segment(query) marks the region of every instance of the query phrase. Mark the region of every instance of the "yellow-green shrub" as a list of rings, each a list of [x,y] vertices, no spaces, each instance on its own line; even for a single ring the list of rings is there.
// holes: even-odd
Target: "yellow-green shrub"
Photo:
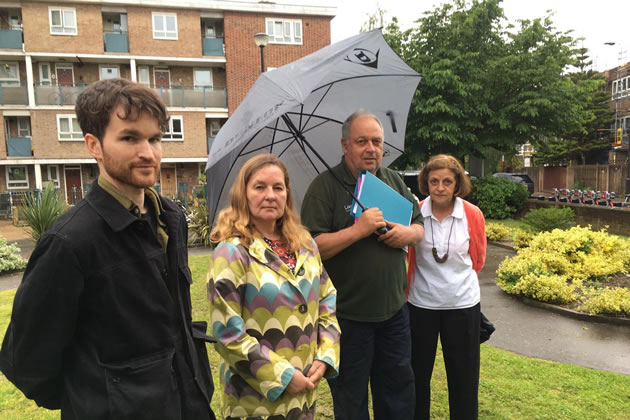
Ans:
[[[500,241],[506,239],[510,235],[511,231],[509,228],[499,223],[487,223],[485,227],[486,237],[487,235],[488,240],[493,241]]]
[[[513,245],[517,248],[523,248],[528,247],[531,242],[536,234],[519,228],[512,231],[512,237]]]
[[[514,286],[513,291],[516,293],[531,297],[544,302],[555,303],[569,303],[575,301],[577,297],[576,289],[578,285],[574,283],[569,283],[566,276],[551,274],[542,274],[530,273],[525,276]]]
[[[508,293],[522,295],[546,302],[567,303],[574,301],[584,291],[582,287],[585,281],[596,282],[604,282],[607,278],[630,271],[630,248],[627,241],[608,234],[605,230],[593,231],[588,227],[575,227],[565,231],[557,229],[536,235],[526,248],[519,249],[516,256],[503,261],[497,271],[497,284]],[[599,298],[597,305],[603,306],[603,298]]]
[[[630,290],[618,287],[616,288],[602,288],[598,289],[590,288],[585,294],[585,303],[579,307],[583,310],[588,312],[592,315],[600,313],[609,314],[622,314],[626,316],[630,316]]]

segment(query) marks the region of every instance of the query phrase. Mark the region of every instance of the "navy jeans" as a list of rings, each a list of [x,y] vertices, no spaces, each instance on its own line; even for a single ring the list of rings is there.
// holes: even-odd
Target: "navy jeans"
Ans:
[[[391,319],[379,322],[361,322],[338,318],[342,333],[340,345],[341,354],[339,376],[328,381],[333,397],[335,420],[369,420],[368,403],[368,382],[371,386],[374,415],[375,420],[404,420],[413,418],[415,399],[414,377],[411,365],[411,344],[408,308],[405,304]]]

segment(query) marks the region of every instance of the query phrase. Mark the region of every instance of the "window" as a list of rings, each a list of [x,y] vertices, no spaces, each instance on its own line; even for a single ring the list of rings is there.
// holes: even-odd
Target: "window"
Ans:
[[[49,8],[50,33],[54,35],[77,35],[76,12],[74,8]]]
[[[26,166],[6,166],[7,189],[26,189],[29,187],[28,176],[28,171]]]
[[[0,86],[19,86],[20,84],[18,65],[17,63],[5,62],[0,62]]]
[[[115,78],[119,78],[120,76],[120,69],[118,65],[101,65],[100,68],[100,79],[102,80]]]
[[[266,21],[267,33],[270,37],[269,41],[272,43],[298,44],[302,44],[302,24],[301,20],[271,19],[267,18]]]
[[[153,22],[153,38],[155,39],[178,40],[177,27],[177,15],[174,13],[164,13],[152,12]]]
[[[58,166],[56,165],[48,165],[47,167],[48,181],[53,183],[55,188],[59,188],[59,173]]]
[[[148,87],[150,87],[150,78],[149,67],[145,65],[140,65],[142,66],[138,66],[138,82],[147,86]]]
[[[183,117],[179,116],[171,116],[169,120],[169,125],[168,129],[164,134],[162,139],[164,140],[183,141]]]
[[[29,117],[17,117],[17,127],[18,137],[27,137],[31,136],[30,129]]]
[[[40,85],[44,86],[48,86],[52,85],[51,76],[51,68],[49,63],[39,63],[39,77]]]
[[[212,88],[213,84],[212,69],[205,69],[199,68],[194,70],[194,88],[200,90],[204,88]]]
[[[57,115],[58,140],[63,141],[82,141],[83,137],[78,121],[75,115]]]
[[[221,125],[219,121],[213,120],[210,124],[210,137],[216,137],[221,127]]]

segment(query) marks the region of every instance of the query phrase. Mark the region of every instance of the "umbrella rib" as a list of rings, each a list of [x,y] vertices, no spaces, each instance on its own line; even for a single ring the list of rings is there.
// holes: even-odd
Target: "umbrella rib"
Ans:
[[[273,147],[275,142],[275,138],[277,133],[277,129],[279,121],[280,120],[276,119],[274,129],[272,136],[271,143],[269,147],[269,152],[272,153],[273,153]]]
[[[311,118],[317,110],[328,93],[334,84],[336,82],[332,82],[329,86],[327,91],[323,94],[313,109],[311,113],[308,114],[309,116],[307,120],[304,125],[305,126],[308,124]],[[300,130],[304,128],[301,124],[302,116],[305,113],[301,112],[300,117]],[[303,110],[304,105],[302,103],[301,109]],[[315,91],[314,89],[313,92]]]
[[[388,145],[396,150],[401,153],[404,153],[404,150],[401,150],[401,149],[386,141],[384,142],[387,146]]]

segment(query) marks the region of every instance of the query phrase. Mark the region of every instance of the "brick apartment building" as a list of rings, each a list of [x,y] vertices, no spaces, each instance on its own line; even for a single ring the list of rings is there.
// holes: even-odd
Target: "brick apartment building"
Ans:
[[[614,111],[614,121],[611,127],[613,138],[618,141],[615,145],[627,150],[630,138],[630,63],[626,63],[604,72],[607,90],[611,94],[609,103],[611,111]],[[621,140],[621,145],[618,140]]]
[[[50,180],[64,192],[69,203],[81,198],[98,176],[98,166],[87,152],[74,112],[76,98],[86,85],[99,79],[121,77],[137,81],[153,88],[167,104],[171,119],[169,129],[163,140],[163,157],[159,187],[164,195],[174,197],[192,193],[203,170],[213,139],[221,126],[237,107],[260,73],[260,51],[253,39],[254,33],[267,32],[271,41],[265,49],[265,65],[270,68],[278,67],[317,50],[330,43],[330,22],[336,11],[334,7],[287,4],[198,0],[131,0],[123,2],[115,0],[39,1],[0,2],[0,176],[0,193],[40,189]]]

